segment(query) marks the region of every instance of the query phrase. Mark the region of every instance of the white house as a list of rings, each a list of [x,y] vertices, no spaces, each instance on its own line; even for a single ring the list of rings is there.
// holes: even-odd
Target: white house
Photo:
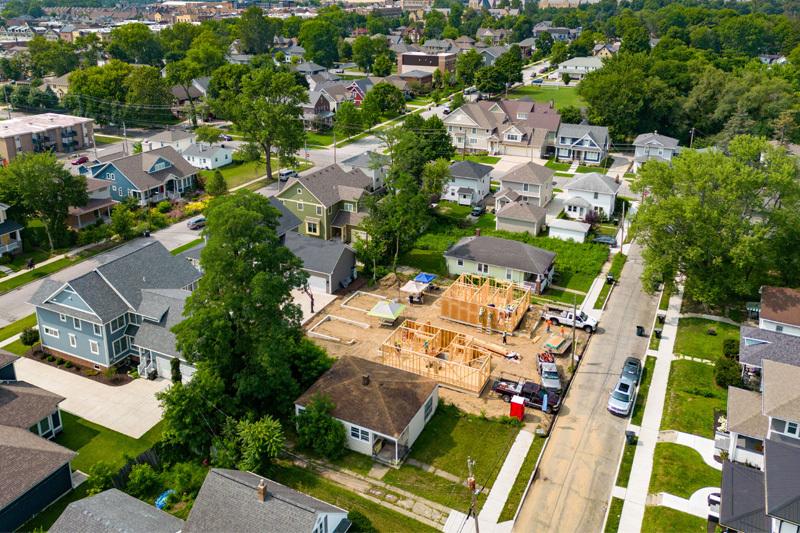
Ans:
[[[363,173],[372,178],[372,191],[378,191],[383,188],[386,175],[387,176],[390,159],[387,155],[372,151],[365,151],[342,161],[338,165],[347,172],[351,172],[355,169],[360,169]]]
[[[561,219],[553,219],[548,224],[549,229],[548,236],[552,238],[557,238],[563,240],[571,240],[580,243],[585,242],[586,237],[591,227],[589,224],[575,220]]]
[[[169,146],[178,152],[182,152],[194,144],[195,139],[195,135],[190,132],[182,130],[166,130],[150,137],[142,141],[142,151],[145,152]]]
[[[782,287],[763,286],[761,290],[761,301],[759,319],[759,329],[776,332],[794,336],[800,336],[800,290]]]
[[[633,169],[635,173],[645,161],[654,160],[670,163],[673,157],[679,153],[679,140],[653,132],[639,135],[634,141],[635,152]]]
[[[211,170],[230,164],[233,160],[234,149],[221,145],[210,145],[202,144],[193,144],[183,151],[182,155],[185,160],[196,167]]]
[[[438,382],[409,372],[384,365],[359,357],[345,356],[338,359],[331,368],[295,401],[295,414],[301,413],[315,396],[321,394],[327,396],[335,406],[331,414],[345,426],[348,448],[391,466],[398,467],[409,453],[412,446],[432,417],[438,405]]]
[[[575,57],[563,62],[559,64],[557,70],[559,79],[566,73],[570,78],[580,80],[587,74],[602,68],[603,61],[601,57],[592,56],[586,57]]]
[[[616,197],[620,184],[608,175],[597,173],[586,173],[577,175],[565,185],[565,210],[568,217],[581,220],[585,218],[586,214],[590,211],[594,211],[602,218],[607,218],[614,214],[615,209]]]
[[[445,185],[442,194],[442,199],[452,201],[462,205],[475,205],[490,193],[490,173],[493,167],[465,160],[453,163],[450,167],[450,179]]]

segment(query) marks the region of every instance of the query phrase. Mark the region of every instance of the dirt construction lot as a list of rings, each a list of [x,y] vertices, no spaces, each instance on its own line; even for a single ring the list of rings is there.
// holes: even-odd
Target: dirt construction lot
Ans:
[[[362,357],[379,361],[379,347],[404,320],[408,319],[455,331],[497,346],[502,346],[501,334],[480,332],[478,328],[440,318],[439,295],[444,291],[440,290],[425,295],[423,304],[408,305],[407,294],[399,291],[397,284],[390,286],[380,284],[370,289],[362,288],[361,293],[353,297],[343,306],[349,295],[340,296],[319,313],[317,317],[306,325],[306,331],[312,330],[325,336],[342,339],[337,341],[310,335],[311,339],[336,357],[347,355]],[[519,353],[519,361],[514,361],[499,357],[491,357],[491,378],[503,377],[516,380],[523,378],[539,382],[536,368],[537,354],[545,350],[544,344],[554,335],[562,334],[560,328],[552,328],[551,334],[545,333],[546,326],[538,321],[542,309],[532,305],[514,335],[508,337],[506,350]],[[440,390],[440,397],[465,411],[494,417],[509,414],[509,405],[492,393],[490,380],[479,397],[443,387]],[[407,306],[393,327],[381,326],[380,321],[367,315],[367,311],[380,301],[380,297],[397,300]],[[550,416],[536,410],[527,409],[525,423],[531,426],[549,427]],[[571,377],[569,349],[566,354],[556,359],[564,384]],[[582,331],[576,331],[576,352],[581,353],[587,341],[587,334]],[[565,329],[562,335],[571,339],[571,329]],[[334,318],[319,324],[328,315]],[[369,324],[366,329],[361,324]]]

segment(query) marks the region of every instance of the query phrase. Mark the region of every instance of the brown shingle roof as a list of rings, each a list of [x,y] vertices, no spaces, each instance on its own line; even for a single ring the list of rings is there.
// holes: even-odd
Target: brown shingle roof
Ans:
[[[363,427],[390,437],[398,438],[437,386],[436,382],[424,377],[357,357],[346,356],[337,360],[329,371],[322,375],[295,403],[302,406],[306,406],[314,395],[321,394],[328,396],[336,406],[332,414],[336,418]],[[362,378],[365,374],[369,376],[368,386],[363,384]]]
[[[547,167],[532,162],[528,162],[519,165],[513,168],[505,175],[501,178],[501,182],[507,182],[537,184],[546,184],[551,182],[554,175],[554,171]]]
[[[186,161],[174,148],[167,146],[142,153],[130,155],[109,161],[135,185],[142,191],[162,184],[171,176],[178,178],[188,177],[197,173],[198,169]],[[170,167],[152,173],[148,173],[143,169],[152,167],[159,156],[171,163]]]
[[[507,219],[526,222],[531,222],[539,224],[544,222],[546,215],[546,210],[528,202],[511,202],[498,211],[495,216],[499,219]]]
[[[790,288],[763,286],[761,293],[761,307],[760,314],[761,318],[792,325],[800,325],[800,291]]]
[[[295,184],[301,184],[326,207],[330,207],[341,201],[351,201],[359,199],[372,184],[372,179],[364,173],[361,169],[355,168],[347,172],[335,163],[306,175],[290,179],[283,190],[288,190]]]
[[[23,381],[0,384],[0,424],[27,429],[57,410],[59,404],[64,398]]]

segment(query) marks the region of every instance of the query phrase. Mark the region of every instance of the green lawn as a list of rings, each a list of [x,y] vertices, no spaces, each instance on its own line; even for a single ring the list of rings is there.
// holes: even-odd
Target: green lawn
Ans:
[[[638,393],[631,420],[631,423],[635,425],[641,425],[645,406],[649,390],[656,361],[656,357],[648,356],[645,361],[644,365]]]
[[[496,218],[494,214],[486,213],[481,216],[475,224],[474,227],[482,230],[491,230],[495,229],[496,225]]]
[[[725,339],[733,339],[739,342],[739,326],[698,318],[681,318],[678,325],[674,351],[676,353],[713,361],[722,355],[723,343]],[[709,328],[716,330],[716,335],[708,335]]]
[[[565,87],[557,86],[544,86],[540,87],[534,86],[521,86],[509,92],[509,98],[513,99],[527,97],[536,102],[545,102],[554,101],[556,108],[560,109],[566,106],[574,106],[583,107],[587,105],[584,100],[578,96],[576,86]]]
[[[650,495],[663,492],[687,499],[695,492],[701,488],[708,487],[721,486],[721,471],[715,469],[706,464],[699,453],[692,448],[675,443],[659,442],[656,446],[653,463],[653,470],[649,490]]]
[[[404,253],[399,258],[399,263],[422,271],[436,274],[440,276],[447,276],[448,274],[444,257],[442,255],[442,251],[436,250],[427,250],[415,248]]]
[[[575,174],[571,174],[566,172],[561,172],[557,171],[553,175],[557,177],[569,178],[573,178]],[[560,189],[555,189],[554,187],[554,192],[562,192],[562,190]]]
[[[645,509],[644,517],[642,527],[642,533],[706,533],[707,529],[707,520],[685,513],[665,507],[647,505]]]
[[[23,344],[20,340],[17,340],[3,347],[3,349],[10,352],[21,356],[25,354],[29,348]]]
[[[65,249],[57,249],[51,254],[49,250],[37,249],[14,256],[12,258],[11,262],[3,265],[13,270],[18,271],[27,267],[29,259],[33,259],[36,265],[48,259],[54,255],[59,255],[67,251],[66,247]]]
[[[407,101],[407,105],[420,106],[424,106],[430,104],[433,100],[429,97],[421,96],[417,96],[412,99]]]
[[[105,144],[110,144],[120,142],[125,139],[122,137],[111,136],[101,135],[96,134],[94,137],[95,141],[98,145]]]
[[[499,162],[501,158],[500,157],[485,155],[467,155],[459,158],[477,163],[489,165],[493,165]]]
[[[714,367],[707,364],[685,360],[672,361],[664,410],[661,425],[661,430],[675,430],[702,436],[708,438],[714,438],[713,423],[714,410],[725,410],[727,403],[727,389],[717,386],[714,380]]]
[[[543,437],[536,436],[526,456],[515,481],[510,491],[504,507],[498,522],[502,522],[513,519],[532,475],[536,464],[542,451],[545,441]]]
[[[173,255],[177,255],[198,245],[205,241],[202,237],[191,241],[172,250],[169,252]]]
[[[568,163],[564,163],[558,162],[553,159],[549,159],[545,164],[545,166],[553,170],[558,171],[566,171],[572,166]],[[571,174],[566,174],[567,176],[571,176]]]
[[[35,313],[25,317],[2,328],[0,328],[0,342],[20,333],[24,329],[35,326],[37,322]]]
[[[62,258],[19,275],[4,281],[0,281],[0,294],[5,293],[35,280],[43,278],[83,259],[81,258],[71,257],[73,258]]]
[[[440,403],[436,412],[415,443],[411,451],[410,457],[423,463],[429,464],[464,479],[468,456],[475,460],[474,474],[479,486],[491,486],[519,429],[513,426],[462,412],[452,405]]]
[[[659,309],[664,311],[668,310],[669,304],[669,300],[671,296],[671,291],[665,289],[662,292],[659,303]]]
[[[437,206],[435,211],[439,216],[447,218],[454,222],[462,221],[470,214],[472,207],[458,204],[450,201],[442,201]]]
[[[234,162],[219,169],[223,176],[229,189],[233,188],[238,186],[266,176],[266,168],[264,160],[243,162],[234,160]],[[282,168],[277,158],[272,158],[272,168],[273,176]],[[202,170],[199,175],[204,179],[208,179],[212,175],[214,171]],[[312,166],[305,162],[293,168],[299,171],[307,169]]]
[[[382,479],[385,483],[453,509],[464,513],[468,513],[471,497],[469,490],[465,485],[453,482],[436,475],[408,465],[404,465],[399,469],[391,469]],[[478,498],[478,509],[480,509],[485,500],[485,494],[480,494]]]
[[[273,480],[350,511],[357,511],[365,515],[377,531],[397,533],[433,533],[437,530],[406,516],[381,506],[341,487],[332,483],[310,471],[295,466],[285,462],[281,462],[270,467],[269,476]]]
[[[323,132],[306,132],[306,137],[308,146],[328,146],[333,144],[333,135],[332,131],[328,130]]]
[[[611,224],[598,224],[595,231],[599,235],[605,235],[615,237],[620,229],[612,224]]]
[[[627,256],[620,252],[615,255],[609,270],[609,274],[613,276],[615,280],[619,280],[627,258]],[[610,291],[611,291],[612,285],[605,282],[596,300],[593,305],[593,309],[601,309],[603,306]]]
[[[604,533],[616,533],[618,532],[624,500],[619,498],[612,498],[608,513],[606,524],[605,523]]]
[[[637,447],[636,444],[628,444],[626,440],[616,482],[616,486],[623,487],[627,487],[631,472],[632,464]]]

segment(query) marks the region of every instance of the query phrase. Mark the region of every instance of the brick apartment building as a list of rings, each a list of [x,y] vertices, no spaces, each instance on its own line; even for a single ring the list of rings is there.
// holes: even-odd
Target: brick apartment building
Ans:
[[[6,164],[14,159],[19,153],[30,152],[42,152],[50,150],[59,153],[69,153],[85,149],[93,146],[93,120],[88,118],[50,113],[10,119],[0,122],[0,157],[2,164]]]
[[[412,71],[419,71],[432,73],[436,70],[440,70],[444,75],[455,71],[457,54],[453,52],[432,53],[418,52],[407,52],[397,55],[398,75],[402,75]]]

